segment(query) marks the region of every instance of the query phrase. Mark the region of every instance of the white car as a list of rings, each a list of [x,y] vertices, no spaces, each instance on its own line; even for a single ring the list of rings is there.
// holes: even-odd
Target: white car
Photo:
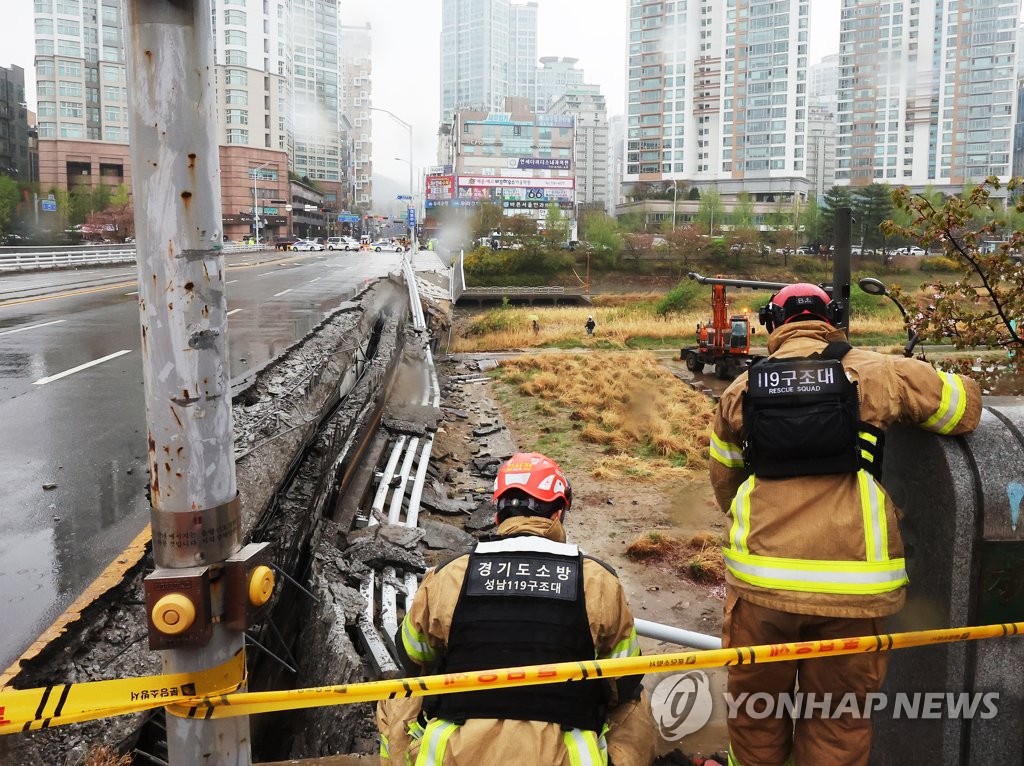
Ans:
[[[291,249],[295,251],[324,251],[324,244],[310,240],[299,240],[292,245]]]
[[[354,238],[344,236],[338,237],[329,237],[327,240],[327,250],[336,250],[355,251],[359,250],[360,245]]]
[[[404,252],[405,248],[401,245],[387,240],[379,240],[370,244],[370,248],[377,252]]]

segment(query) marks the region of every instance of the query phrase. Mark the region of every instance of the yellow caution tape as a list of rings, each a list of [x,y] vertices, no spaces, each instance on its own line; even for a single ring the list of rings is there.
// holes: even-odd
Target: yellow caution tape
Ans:
[[[810,659],[851,654],[894,650],[934,644],[1013,636],[1024,633],[1024,622],[887,634],[826,640],[772,644],[634,657],[527,666],[281,691],[232,693],[244,683],[244,656],[241,651],[230,661],[209,671],[55,686],[42,689],[0,691],[0,735],[164,707],[175,716],[200,719],[221,718],[295,709],[449,693],[693,669]]]
[[[45,728],[54,726],[159,708],[171,703],[233,691],[239,688],[245,681],[245,652],[240,650],[232,659],[210,670],[92,682],[54,685],[41,688],[18,690],[7,688],[0,690],[0,735]]]
[[[886,634],[838,639],[752,646],[635,657],[504,668],[471,673],[446,674],[295,690],[241,693],[213,696],[169,705],[167,710],[174,715],[191,718],[218,718],[294,709],[468,691],[663,672],[678,670],[797,660],[907,648],[926,645],[1017,635],[1024,631],[1024,622],[1006,624]]]

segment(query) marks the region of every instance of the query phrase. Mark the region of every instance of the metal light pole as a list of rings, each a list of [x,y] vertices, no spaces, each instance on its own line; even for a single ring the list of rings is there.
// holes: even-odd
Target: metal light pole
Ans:
[[[150,474],[152,542],[156,570],[146,578],[150,647],[160,651],[164,673],[190,673],[220,666],[242,650],[244,632],[221,617],[232,600],[224,573],[241,546],[242,524],[236,486],[228,354],[225,284],[211,9],[211,0],[127,0],[127,14],[132,174],[138,258],[139,302]],[[193,720],[166,715],[168,760],[171,765],[249,766],[251,761],[248,717]]]
[[[413,130],[411,125],[400,118],[392,112],[386,109],[375,107],[368,107],[372,111],[378,111],[386,114],[407,129],[409,138],[409,207],[413,207],[412,203],[413,189]],[[414,248],[418,251],[418,243],[415,234],[415,230],[414,225],[408,225],[410,246],[409,253],[413,252]]]
[[[672,182],[673,192],[673,201],[672,224],[672,231],[674,232],[676,228],[676,219],[677,197],[677,181],[673,180]]]
[[[257,188],[256,184],[259,171],[273,163],[273,161],[267,161],[251,171],[253,176],[253,215],[255,234],[255,243],[258,249],[260,245],[260,222],[257,198]]]

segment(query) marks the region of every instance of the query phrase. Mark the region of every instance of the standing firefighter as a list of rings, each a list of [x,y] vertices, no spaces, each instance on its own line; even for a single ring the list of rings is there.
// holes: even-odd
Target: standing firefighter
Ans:
[[[566,542],[562,522],[572,500],[570,484],[557,464],[539,453],[517,453],[499,468],[494,494],[498,524],[497,537],[477,544],[474,550],[427,573],[395,638],[404,667],[411,675],[422,672],[453,673],[580,660],[639,656],[640,652],[632,616],[619,581],[610,569]],[[641,686],[642,675],[618,679],[569,682],[440,695],[425,699],[420,712],[418,698],[382,701],[378,707],[382,762],[395,764],[501,764],[512,766],[615,764],[619,766],[650,764],[655,752],[655,724]]]
[[[947,436],[972,431],[980,421],[980,390],[974,381],[938,371],[922,361],[851,348],[837,324],[841,310],[822,289],[810,284],[794,284],[779,291],[760,314],[770,333],[768,358],[755,364],[725,390],[716,412],[710,449],[711,479],[719,506],[731,513],[732,523],[724,553],[728,571],[722,645],[737,646],[847,637],[884,632],[883,618],[902,609],[907,581],[896,509],[879,482],[885,428],[896,422],[910,424]],[[845,713],[832,719],[815,707],[795,724],[788,716],[762,718],[741,704],[729,722],[730,763],[744,766],[867,765],[870,749],[871,719]],[[887,661],[886,653],[866,653],[823,659],[730,667],[728,684],[731,695],[800,692],[820,700],[828,693],[835,708],[849,691],[860,699],[882,687]]]

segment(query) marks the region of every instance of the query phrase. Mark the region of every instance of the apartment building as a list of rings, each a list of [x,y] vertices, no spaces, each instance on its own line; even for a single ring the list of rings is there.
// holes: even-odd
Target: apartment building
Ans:
[[[501,111],[506,95],[510,95],[509,78],[509,66],[511,31],[511,13],[509,0],[442,0],[441,59],[441,73],[440,90],[442,124],[450,124],[456,110],[465,109]],[[525,18],[519,16],[517,23]]]
[[[24,69],[13,64],[10,68],[0,67],[0,173],[21,181],[34,181],[29,138],[29,119],[26,101]]]
[[[757,202],[806,198],[807,70],[809,0],[704,0],[692,3],[657,2],[653,0],[630,0],[625,182],[676,181],[703,188],[715,187],[724,198],[747,191]]]
[[[597,85],[585,85],[565,92],[549,106],[545,113],[554,116],[570,116],[574,118],[575,130],[573,165],[575,172],[575,197],[578,205],[598,205],[605,208],[608,200],[609,127],[605,99]]]
[[[535,1],[519,5],[513,3],[510,7],[509,89],[508,95],[525,98],[531,104],[536,103],[538,82],[537,60],[538,52],[538,5]]]
[[[547,111],[553,102],[572,89],[581,87],[584,83],[584,71],[576,68],[579,59],[571,57],[545,56],[540,58],[540,66],[537,70],[537,94],[534,109],[538,114]]]
[[[839,57],[837,53],[823,57],[817,64],[810,65],[808,72],[809,87],[808,92],[811,101],[826,105],[831,112],[835,113],[837,109],[838,99],[839,67]]]
[[[254,234],[258,224],[264,239],[287,230],[288,170],[315,181],[323,190],[325,207],[338,207],[346,200],[352,147],[341,98],[343,70],[338,0],[212,0],[211,28],[213,35],[225,235],[234,238]],[[128,99],[125,10],[123,0],[34,0],[40,179],[44,189],[84,185],[130,183]],[[359,93],[370,91],[368,50],[352,71]],[[369,198],[371,193],[365,185],[359,192]]]
[[[811,185],[810,194],[821,203],[826,193],[836,184],[836,143],[837,127],[834,113],[826,102],[811,101],[808,112],[807,163],[807,176]]]
[[[373,206],[372,119],[371,105],[372,101],[372,45],[371,26],[367,23],[364,27],[342,25],[341,51],[342,55],[342,112],[348,128],[347,176],[348,181],[347,198],[343,203],[349,210],[371,211]]]
[[[838,120],[837,175],[839,182],[857,186],[876,182],[907,185],[918,190],[928,187],[954,194],[993,175],[1005,180],[1010,177],[1013,133],[1017,108],[1016,85],[1018,18],[1020,3],[1015,0],[972,0],[971,4],[930,0],[843,0],[841,14]]]

